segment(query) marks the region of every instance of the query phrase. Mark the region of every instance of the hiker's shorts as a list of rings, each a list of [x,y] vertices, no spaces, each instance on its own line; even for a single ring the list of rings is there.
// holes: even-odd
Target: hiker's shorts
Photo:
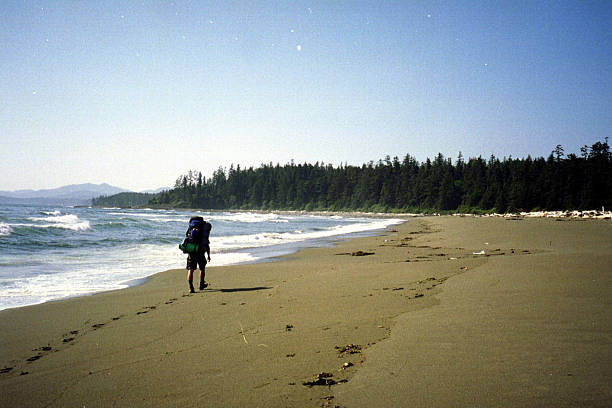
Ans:
[[[204,253],[198,254],[200,253],[196,254],[189,254],[187,260],[186,269],[190,270],[194,270],[198,268],[198,264],[200,270],[204,270],[205,267],[207,262]]]

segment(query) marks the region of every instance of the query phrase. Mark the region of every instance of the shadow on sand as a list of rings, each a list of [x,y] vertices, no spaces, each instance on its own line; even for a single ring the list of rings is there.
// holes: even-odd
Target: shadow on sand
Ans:
[[[272,289],[272,287],[268,287],[260,286],[258,287],[236,288],[227,288],[215,289],[211,288],[205,289],[205,291],[212,292],[223,292],[227,293],[238,292],[246,292],[250,291],[267,290]]]

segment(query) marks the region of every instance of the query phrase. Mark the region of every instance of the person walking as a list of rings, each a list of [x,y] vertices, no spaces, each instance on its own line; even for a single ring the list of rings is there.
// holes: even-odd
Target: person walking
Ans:
[[[193,282],[193,276],[195,269],[200,269],[200,279],[199,290],[205,289],[208,285],[205,281],[205,269],[207,262],[211,262],[209,237],[212,226],[209,222],[204,221],[202,217],[197,216],[191,218],[189,222],[189,227],[186,233],[186,242],[195,244],[195,250],[188,253],[186,268],[188,270],[187,277],[190,289],[190,293],[195,293]]]

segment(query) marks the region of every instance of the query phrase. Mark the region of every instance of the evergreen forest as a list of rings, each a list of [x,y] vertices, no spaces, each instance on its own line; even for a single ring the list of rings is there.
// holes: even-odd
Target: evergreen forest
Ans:
[[[492,155],[487,161],[481,157],[465,160],[460,153],[455,162],[439,153],[435,158],[420,162],[408,154],[401,160],[396,157],[367,163],[360,166],[342,165],[335,167],[329,164],[264,164],[257,168],[243,168],[232,165],[228,170],[220,168],[213,173],[211,178],[205,178],[201,172],[191,171],[177,179],[173,189],[156,195],[147,205],[157,207],[219,209],[404,212],[460,212],[469,213],[550,210],[589,210],[612,206],[612,156],[607,140],[580,148],[580,155],[565,154],[562,145],[557,145],[547,158],[498,159]]]
[[[92,199],[92,205],[99,207],[119,207],[123,208],[138,207],[147,205],[151,200],[157,196],[157,194],[147,193],[125,192],[120,193],[109,196],[102,196]]]

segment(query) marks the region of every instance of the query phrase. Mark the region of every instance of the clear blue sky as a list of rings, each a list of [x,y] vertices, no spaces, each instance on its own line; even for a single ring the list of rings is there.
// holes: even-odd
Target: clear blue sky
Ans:
[[[135,190],[172,185],[177,177],[190,169],[201,170],[208,178],[219,166],[258,166],[262,163],[315,162],[356,164],[409,153],[421,161],[440,153],[452,158],[496,155],[500,157],[546,156],[560,143],[568,154],[611,135],[612,124],[612,1],[211,1],[31,1],[3,0],[0,4],[0,190],[52,188],[67,184],[104,182]]]

